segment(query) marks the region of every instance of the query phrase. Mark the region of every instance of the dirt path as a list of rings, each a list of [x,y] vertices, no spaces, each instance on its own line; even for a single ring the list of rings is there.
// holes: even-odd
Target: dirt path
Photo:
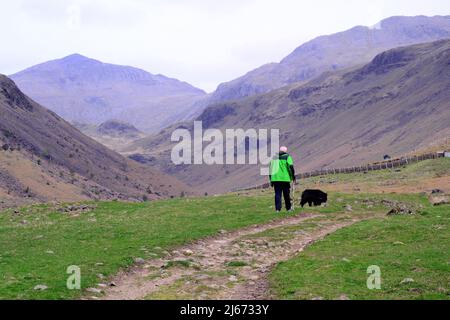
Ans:
[[[271,299],[267,277],[273,266],[294,256],[306,248],[310,244],[323,238],[339,229],[350,225],[362,219],[348,216],[330,220],[325,215],[303,215],[275,221],[264,225],[254,226],[229,233],[225,233],[215,237],[204,239],[177,249],[171,252],[164,258],[149,261],[134,269],[118,274],[112,282],[114,286],[101,285],[104,294],[89,299],[119,300],[140,299],[233,299],[241,300],[262,299]]]

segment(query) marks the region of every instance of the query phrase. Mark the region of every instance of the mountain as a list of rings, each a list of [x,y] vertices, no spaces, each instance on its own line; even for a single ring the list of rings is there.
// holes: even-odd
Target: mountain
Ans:
[[[381,160],[384,154],[400,155],[425,147],[434,142],[450,137],[450,39],[435,42],[397,48],[379,54],[369,63],[361,67],[325,73],[310,82],[293,84],[268,93],[232,102],[219,102],[207,108],[197,120],[202,120],[205,128],[230,129],[234,128],[281,129],[280,143],[288,146],[296,161],[297,171],[306,172],[317,169],[350,166]],[[268,180],[260,176],[258,166],[218,165],[174,165],[167,161],[174,143],[170,142],[171,133],[177,128],[186,128],[192,131],[193,122],[185,122],[166,129],[156,136],[140,140],[127,150],[128,154],[136,153],[133,158],[152,165],[208,192],[220,192],[255,185]]]
[[[11,76],[23,92],[39,103],[51,109],[66,120],[97,125],[111,119],[118,119],[131,123],[142,131],[153,132],[177,121],[184,120],[186,116],[195,112],[195,102],[207,95],[203,91],[183,82],[160,75],[155,75],[136,68],[103,63],[78,54],[74,54],[62,59],[47,62],[27,69]]]
[[[415,17],[392,17],[384,20],[373,27],[358,26],[346,31],[316,38],[302,45],[296,49],[279,63],[273,63],[262,66],[233,81],[221,84],[208,100],[211,102],[233,100],[258,94],[265,93],[292,83],[311,80],[324,72],[338,70],[367,63],[379,53],[392,48],[450,38],[450,16],[438,16],[432,17],[419,16]]]
[[[142,133],[139,130],[132,125],[118,120],[110,120],[103,123],[98,127],[97,131],[99,134],[113,136],[122,136],[133,137],[140,136],[138,135]]]
[[[178,196],[183,192],[188,194],[188,188],[177,180],[149,167],[145,167],[114,152],[84,135],[54,113],[41,106],[22,93],[12,80],[0,74],[0,198],[1,202],[18,200],[47,201],[51,200],[74,201],[92,199],[117,199],[130,200],[155,199],[163,197]]]
[[[109,148],[114,151],[121,152],[123,148],[142,138],[146,137],[147,135],[132,125],[126,122],[118,120],[109,120],[99,125],[95,125],[76,122],[72,124],[84,134]]]

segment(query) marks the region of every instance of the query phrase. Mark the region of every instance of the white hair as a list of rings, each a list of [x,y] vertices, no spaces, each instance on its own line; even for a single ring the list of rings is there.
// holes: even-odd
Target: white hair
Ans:
[[[280,153],[281,152],[287,153],[288,152],[288,148],[286,146],[282,146],[280,149]]]

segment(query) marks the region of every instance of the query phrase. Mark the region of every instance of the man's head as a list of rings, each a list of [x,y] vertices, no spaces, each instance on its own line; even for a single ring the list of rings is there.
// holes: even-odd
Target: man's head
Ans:
[[[281,148],[280,146],[280,152],[285,153],[289,152],[288,151],[288,148],[286,146],[282,146]]]

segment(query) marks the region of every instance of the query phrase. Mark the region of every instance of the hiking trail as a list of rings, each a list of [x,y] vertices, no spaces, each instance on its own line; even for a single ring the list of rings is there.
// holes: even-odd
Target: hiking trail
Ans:
[[[267,278],[272,268],[278,263],[292,258],[311,244],[342,228],[346,227],[364,219],[363,217],[342,216],[338,219],[331,219],[325,215],[317,214],[303,214],[295,216],[279,219],[263,225],[256,225],[231,232],[223,232],[215,236],[202,239],[170,251],[163,258],[153,259],[127,270],[121,271],[108,284],[100,284],[103,294],[86,296],[83,299],[125,300],[148,299],[208,299],[237,300],[272,299]]]

